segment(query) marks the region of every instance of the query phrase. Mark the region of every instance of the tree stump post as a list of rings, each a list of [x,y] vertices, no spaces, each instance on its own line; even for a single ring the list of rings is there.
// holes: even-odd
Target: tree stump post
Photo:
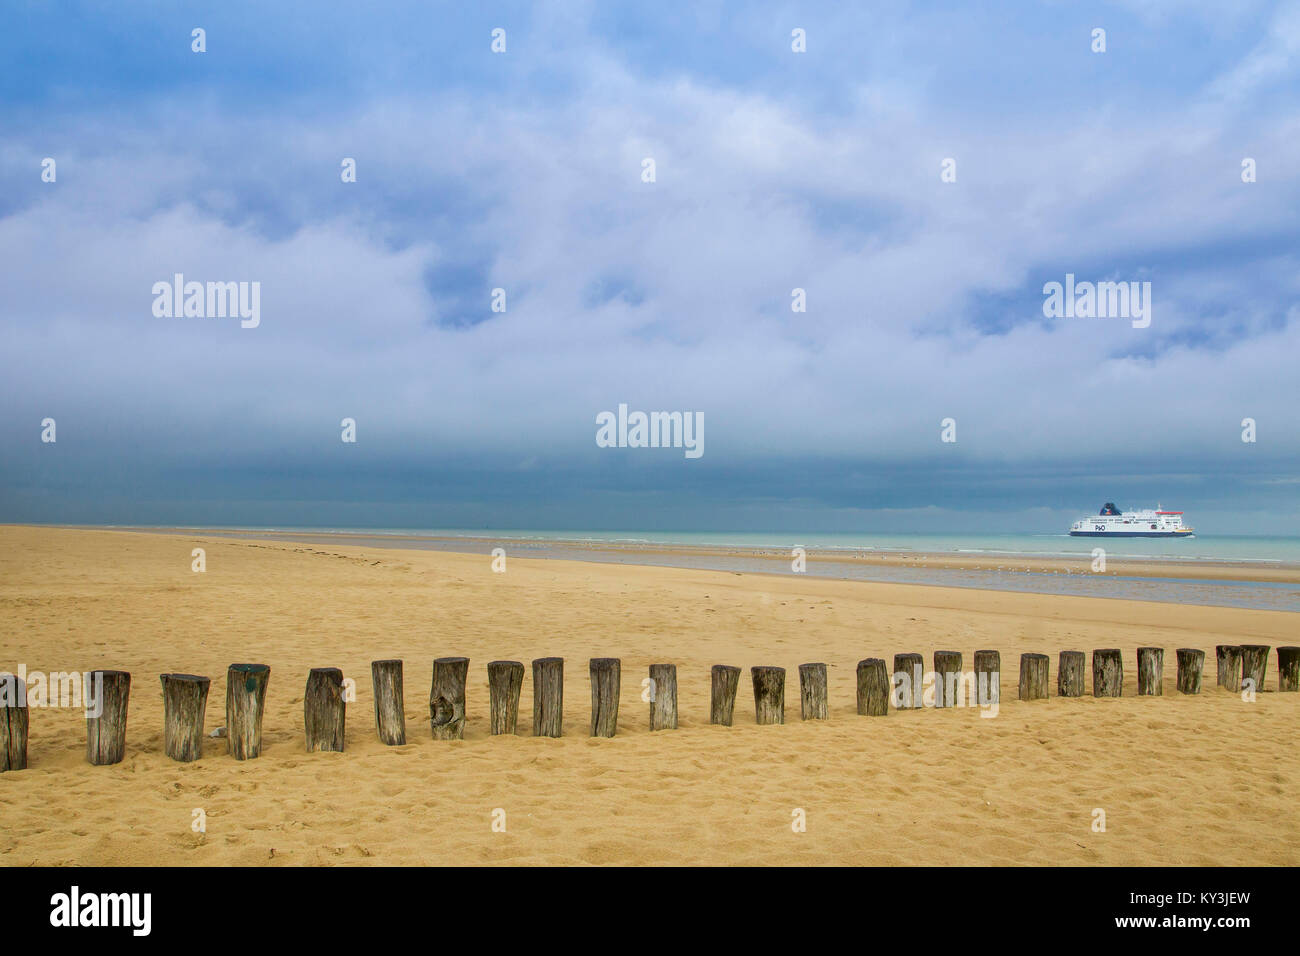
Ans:
[[[1294,646],[1283,646],[1277,648],[1279,679],[1278,692],[1300,692],[1300,647]]]
[[[1025,653],[1021,655],[1018,695],[1020,700],[1028,701],[1049,698],[1049,659],[1046,654],[1032,653]]]
[[[563,658],[553,657],[533,660],[533,736],[562,737],[563,681]]]
[[[823,663],[806,663],[799,666],[801,697],[801,720],[824,720],[829,718],[827,665]]]
[[[996,650],[977,650],[974,656],[975,692],[977,696],[976,705],[983,706],[998,703],[1000,699],[1000,652]]]
[[[894,655],[894,668],[892,680],[894,705],[896,709],[920,709],[923,705],[923,657],[918,653],[902,653]]]
[[[750,667],[755,701],[756,723],[761,725],[770,724],[782,724],[784,720],[784,699],[785,669],[780,667],[766,666]]]
[[[1121,649],[1094,649],[1093,654],[1093,697],[1122,697],[1123,670]]]
[[[229,751],[236,760],[254,759],[260,756],[262,745],[262,723],[267,686],[269,682],[269,666],[261,664],[240,663],[229,666],[227,677],[226,716],[227,738]]]
[[[403,663],[401,659],[372,660],[372,686],[376,731],[378,737],[383,744],[390,746],[405,745],[405,728]]]
[[[856,670],[857,686],[857,711],[858,715],[882,716],[887,715],[891,686],[885,659],[872,658],[860,661]]]
[[[961,693],[960,684],[962,677],[962,653],[954,651],[935,651],[933,656],[934,666],[934,704],[935,708],[954,707]]]
[[[1192,695],[1200,693],[1202,682],[1202,674],[1205,655],[1204,651],[1198,649],[1184,648],[1178,648],[1176,652],[1178,668],[1177,673],[1177,688],[1180,693]]]
[[[343,691],[343,674],[340,668],[323,667],[310,669],[306,684],[304,699],[305,744],[307,752],[343,752],[345,744],[345,728],[346,706]]]
[[[21,770],[27,768],[27,747],[29,727],[29,708],[27,703],[25,683],[16,674],[4,673],[0,675],[0,772]]]
[[[434,739],[439,740],[463,739],[464,726],[466,719],[466,687],[469,659],[464,657],[437,658],[433,663],[433,674],[429,702],[431,731]]]
[[[654,695],[650,703],[650,731],[678,728],[677,694],[677,677],[675,664],[651,664],[649,670],[649,675],[654,687]]]
[[[522,662],[514,661],[493,661],[488,664],[490,707],[490,734],[495,735],[512,735],[516,733],[518,712],[524,669]]]
[[[201,758],[206,703],[210,687],[210,678],[202,676],[172,673],[159,675],[164,699],[164,749],[167,756],[178,762],[192,762]]]
[[[727,665],[713,665],[711,672],[711,688],[710,723],[725,726],[732,726],[735,700],[737,694],[741,668]]]
[[[127,717],[131,675],[123,671],[93,671],[87,678],[87,686],[83,699],[87,705],[87,761],[94,765],[107,765],[119,762],[124,758]],[[92,715],[92,710],[98,710],[97,714]]]
[[[1253,680],[1254,691],[1259,692],[1263,690],[1269,651],[1271,647],[1264,645],[1241,645],[1242,661],[1242,680],[1241,689],[1245,689],[1247,680]]]
[[[1084,694],[1085,682],[1086,654],[1082,651],[1069,650],[1060,652],[1058,668],[1058,697],[1080,697]]]
[[[1241,688],[1241,660],[1242,654],[1241,647],[1237,645],[1216,645],[1217,675],[1217,685],[1232,691],[1235,695]]]
[[[616,732],[620,692],[621,662],[615,658],[593,658],[589,662],[592,704],[590,736],[595,737],[614,737]]]
[[[1137,651],[1138,683],[1138,696],[1163,696],[1163,648],[1155,647],[1139,647]]]

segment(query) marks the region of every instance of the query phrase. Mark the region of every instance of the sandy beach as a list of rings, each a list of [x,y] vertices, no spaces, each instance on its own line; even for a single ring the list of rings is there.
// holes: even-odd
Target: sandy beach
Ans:
[[[357,546],[325,537],[309,542],[0,526],[0,670],[61,671],[119,668],[133,673],[126,760],[111,767],[85,763],[85,721],[75,709],[32,709],[28,770],[0,774],[0,865],[194,865],[401,864],[1295,865],[1300,859],[1300,769],[1295,742],[1300,694],[1277,694],[1276,652],[1270,652],[1265,690],[1252,703],[1214,686],[1214,645],[1221,643],[1296,644],[1298,617],[1284,612],[512,557],[501,574],[484,555]],[[854,713],[854,668],[861,658],[950,649],[970,658],[982,647],[1002,653],[1003,700],[996,718],[972,708],[899,712],[872,719]],[[254,660],[271,666],[262,758],[235,762],[224,740],[208,739],[201,761],[181,765],[163,756],[161,672],[210,675],[207,728],[222,725],[227,665]],[[486,663],[565,657],[565,737],[531,738],[531,673],[524,679],[519,736],[488,734]],[[1048,653],[1053,696],[1059,650],[1123,649],[1125,697],[1016,701],[1019,654]],[[357,701],[349,706],[346,754],[304,753],[303,696],[308,669],[334,665],[356,681]],[[432,741],[426,702],[434,657],[469,656],[468,720],[463,741]],[[385,748],[374,734],[369,662],[391,656],[405,659],[407,745]],[[589,657],[623,659],[618,737],[590,740]],[[657,661],[677,664],[681,727],[651,734],[639,683]],[[747,669],[776,664],[789,670],[784,726],[755,726]],[[744,667],[733,728],[708,724],[709,667],[720,662]],[[832,716],[824,723],[799,720],[797,665],[827,662]],[[1136,697],[1135,653],[1142,644],[1166,648],[1163,697]],[[1175,647],[1207,651],[1205,689],[1194,698],[1175,691]],[[206,550],[206,572],[190,570],[195,547]],[[791,830],[795,810],[806,813],[806,833]],[[506,832],[492,831],[496,809],[505,810]],[[191,830],[196,809],[206,817],[206,833]],[[1106,832],[1092,829],[1097,809],[1105,812]]]

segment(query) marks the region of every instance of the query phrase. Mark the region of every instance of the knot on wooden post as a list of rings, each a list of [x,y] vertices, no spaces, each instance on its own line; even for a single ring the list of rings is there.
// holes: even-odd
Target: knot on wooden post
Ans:
[[[829,718],[827,665],[823,663],[806,663],[799,666],[801,694],[801,720],[824,720]]]
[[[784,720],[784,702],[785,668],[769,666],[751,666],[751,675],[755,704],[756,723],[761,725],[772,724],[782,724]]]
[[[533,736],[562,737],[563,687],[563,658],[552,657],[533,660]]]
[[[592,705],[590,736],[611,738],[616,735],[621,682],[621,661],[616,658],[594,658],[589,661]],[[653,702],[652,704],[652,725],[653,723]]]
[[[1241,645],[1241,660],[1242,676],[1241,689],[1246,689],[1248,680],[1253,682],[1253,689],[1257,692],[1263,690],[1270,647],[1266,645]]]
[[[1018,695],[1020,700],[1030,700],[1047,699],[1049,695],[1048,685],[1049,677],[1049,659],[1046,654],[1032,653],[1023,653],[1021,659]]]
[[[934,704],[935,708],[954,707],[962,700],[962,653],[954,651],[935,651],[933,656],[934,664]]]
[[[734,707],[741,671],[740,667],[725,665],[712,665],[711,677],[710,723],[729,727],[733,724]]]
[[[516,733],[518,712],[524,669],[524,665],[518,661],[493,661],[488,664],[488,669],[490,704],[490,734],[495,735],[512,735]]]
[[[25,682],[13,673],[0,673],[0,772],[21,770],[27,768],[27,749],[29,726],[29,707],[27,701]]]
[[[227,676],[226,715],[227,736],[229,751],[234,758],[240,760],[257,758],[261,754],[262,742],[262,722],[270,668],[265,664],[238,663],[230,665]]]
[[[918,653],[902,653],[894,655],[893,690],[893,701],[896,709],[919,709],[923,707],[923,656]]]
[[[403,663],[401,659],[372,660],[372,684],[376,731],[381,742],[390,746],[406,744],[405,733]]]
[[[859,661],[856,672],[857,694],[857,711],[858,715],[881,716],[887,715],[891,688],[887,666],[884,659],[872,658]]]
[[[1060,651],[1058,669],[1058,697],[1081,697],[1085,690],[1086,653],[1078,650]]]
[[[211,682],[208,677],[175,673],[159,675],[164,699],[164,749],[167,756],[179,762],[191,762],[201,758],[206,702]]]
[[[434,739],[447,740],[463,738],[463,731],[466,718],[466,687],[469,659],[464,657],[437,658],[433,663],[433,674],[429,702],[431,731]]]
[[[1279,676],[1278,692],[1295,692],[1300,691],[1300,647],[1294,646],[1282,646],[1277,648]]]
[[[343,674],[340,668],[312,668],[307,679],[304,700],[305,743],[307,752],[343,752],[345,745],[345,728],[346,706],[343,693]]]
[[[1235,694],[1241,689],[1241,674],[1242,654],[1241,645],[1216,645],[1217,681],[1218,686],[1228,689]]]
[[[93,765],[106,765],[120,762],[124,756],[131,674],[123,671],[92,671],[88,677],[88,683],[84,697],[87,708],[87,741],[86,760]]]
[[[1123,670],[1121,649],[1109,648],[1111,649],[1094,649],[1093,654],[1093,697],[1122,697]]]
[[[1202,686],[1202,673],[1205,656],[1205,652],[1198,649],[1180,648],[1176,650],[1177,664],[1177,688],[1180,693],[1192,695],[1199,694]]]
[[[1155,647],[1139,647],[1137,651],[1138,681],[1138,696],[1163,696],[1163,648]]]
[[[650,702],[650,731],[676,729],[678,725],[677,700],[677,680],[675,664],[651,664],[649,674],[655,694]]]

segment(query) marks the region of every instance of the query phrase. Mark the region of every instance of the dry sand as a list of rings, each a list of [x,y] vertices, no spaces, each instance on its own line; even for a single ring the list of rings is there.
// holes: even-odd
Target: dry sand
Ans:
[[[0,527],[0,670],[59,671],[119,668],[134,674],[126,760],[97,768],[84,763],[84,720],[73,709],[32,709],[28,770],[0,775],[0,864],[60,864],[1105,864],[1295,864],[1300,861],[1300,762],[1295,747],[1300,694],[1277,694],[1276,654],[1270,653],[1266,690],[1251,704],[1214,686],[1215,643],[1295,644],[1300,617],[1274,612],[706,571],[511,558],[501,575],[480,555],[68,529]],[[982,718],[977,708],[903,712],[872,719],[854,714],[854,668],[860,658],[954,648],[970,658],[978,647],[1002,651],[1004,701],[996,718]],[[163,756],[160,672],[181,671],[212,676],[206,726],[223,724],[226,667],[237,660],[271,665],[263,757],[239,763],[213,738],[199,762],[181,765]],[[488,736],[486,662],[566,657],[565,738]],[[1114,646],[1124,650],[1125,698],[1015,701],[1019,653],[1048,652],[1054,694],[1058,651]],[[715,663],[788,667],[785,726],[755,726],[746,671],[732,729],[708,725],[709,669]],[[344,754],[304,753],[302,701],[307,670],[338,665],[357,685]],[[466,740],[440,743],[430,739],[425,702],[434,656],[471,658]],[[374,736],[369,662],[386,656],[406,659],[407,746],[384,748]],[[589,740],[588,657],[623,658],[619,737]],[[681,729],[650,734],[639,685],[650,663],[677,663]],[[824,660],[830,667],[831,720],[799,721],[797,664]],[[1164,697],[1136,698],[1135,648],[1148,643],[1166,648]],[[1199,647],[1208,653],[1205,691],[1195,698],[1176,694],[1174,648]],[[531,672],[521,699],[522,733],[530,732]],[[191,572],[191,548],[206,548],[207,572]],[[495,808],[506,811],[506,833],[491,831]],[[206,834],[190,829],[196,807],[206,813]],[[791,832],[794,809],[806,812],[807,831]],[[1106,813],[1106,832],[1093,832],[1094,808]]]

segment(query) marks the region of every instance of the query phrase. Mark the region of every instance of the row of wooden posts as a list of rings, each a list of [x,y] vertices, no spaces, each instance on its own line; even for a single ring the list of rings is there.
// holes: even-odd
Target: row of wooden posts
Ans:
[[[227,675],[226,734],[230,754],[241,761],[261,755],[262,719],[270,671],[266,664],[231,664]],[[210,678],[186,674],[163,674],[165,752],[172,759],[185,762],[200,759]],[[892,680],[883,659],[870,657],[857,665],[857,714],[885,716],[892,700],[895,709],[922,708],[923,656],[916,653],[895,654]],[[346,701],[342,670],[316,667],[309,672],[303,703],[307,752],[344,750]],[[89,679],[102,682],[100,714],[87,717],[87,760],[93,764],[111,764],[123,760],[131,675],[123,671],[95,671]],[[435,659],[429,705],[431,730],[435,739],[463,738],[468,657]],[[377,736],[386,745],[406,743],[402,660],[372,661],[374,707]],[[29,718],[24,689],[16,675],[0,673],[0,682],[11,681],[0,702],[0,771],[26,768]],[[533,660],[533,736],[560,737],[562,732],[564,658],[550,657]],[[494,661],[488,664],[491,735],[515,734],[525,665],[517,661]],[[591,737],[614,737],[619,709],[621,663],[617,658],[591,658]],[[1262,691],[1270,647],[1262,645],[1220,645],[1216,648],[1218,685],[1236,691],[1248,687]],[[757,724],[784,723],[785,668],[755,665],[751,670]],[[677,678],[674,664],[652,664],[648,670],[653,686],[649,720],[651,731],[677,728]],[[825,719],[829,716],[826,663],[799,665],[802,720]],[[731,726],[741,668],[715,665],[712,669],[710,723]],[[956,706],[963,654],[936,650],[933,663],[934,707]],[[1123,665],[1120,649],[1093,650],[1092,677],[1094,697],[1117,697],[1122,695]],[[973,676],[980,706],[999,701],[1001,655],[995,650],[975,651]],[[1018,696],[1021,701],[1048,698],[1048,655],[1021,654]],[[1060,697],[1080,697],[1084,694],[1086,654],[1082,651],[1061,651],[1056,691]],[[1162,695],[1164,648],[1137,648],[1138,695]],[[1186,694],[1200,693],[1205,653],[1199,649],[1177,649],[1177,691]],[[1300,691],[1300,647],[1278,647],[1278,691]]]

